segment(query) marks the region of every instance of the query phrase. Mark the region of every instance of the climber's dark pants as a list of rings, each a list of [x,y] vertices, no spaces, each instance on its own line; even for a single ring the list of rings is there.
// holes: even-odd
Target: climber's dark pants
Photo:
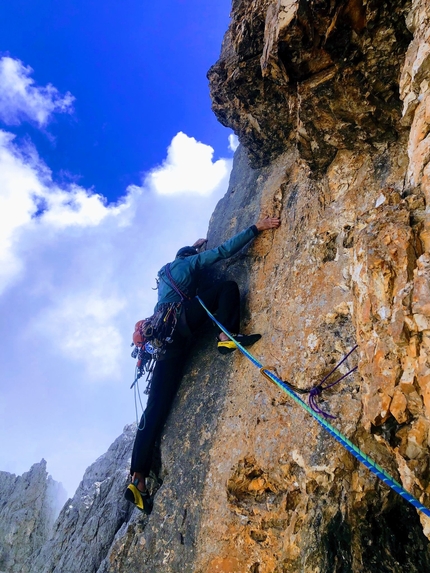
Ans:
[[[240,325],[240,295],[238,285],[233,281],[224,281],[198,294],[210,312],[215,313],[219,322],[232,334],[238,334]],[[184,303],[187,323],[191,331],[194,332],[204,324],[208,317],[206,312],[198,300],[195,298]]]
[[[154,445],[165,423],[181,380],[189,346],[184,339],[183,352],[170,358],[167,353],[166,359],[157,362],[154,369],[147,405],[139,424],[133,449],[130,473],[138,472],[147,477],[151,466]],[[202,292],[199,296],[210,311],[217,314],[218,319],[231,333],[238,333],[240,321],[240,296],[237,284],[232,281],[227,281],[218,284]],[[184,303],[185,314],[188,327],[192,333],[202,326],[208,318],[206,312],[196,298]],[[177,339],[179,335],[175,335],[175,342],[182,343]]]

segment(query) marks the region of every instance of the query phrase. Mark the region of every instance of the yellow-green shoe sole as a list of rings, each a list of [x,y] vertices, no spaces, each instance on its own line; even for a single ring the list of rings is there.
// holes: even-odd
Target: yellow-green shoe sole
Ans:
[[[137,487],[134,483],[128,485],[126,490],[124,494],[125,499],[130,502],[134,504],[139,510],[148,515],[152,512],[152,500],[147,493],[143,494]]]
[[[238,335],[234,337],[242,346],[247,347],[251,346],[261,339],[261,334],[252,334],[250,335]],[[218,351],[222,354],[227,354],[233,352],[237,347],[236,343],[232,339],[225,341],[218,341]]]

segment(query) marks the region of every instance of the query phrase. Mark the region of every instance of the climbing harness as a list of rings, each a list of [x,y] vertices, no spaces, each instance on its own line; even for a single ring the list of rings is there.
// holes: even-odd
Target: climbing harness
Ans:
[[[166,275],[170,283],[170,284],[175,291],[180,297],[182,302],[185,300],[190,300],[190,297],[181,290],[174,280],[171,274],[170,269],[171,264],[169,262],[166,266],[165,264],[165,269]]]
[[[235,342],[238,348],[260,371],[266,378],[274,383],[285,392],[299,405],[303,408],[349,452],[375,475],[412,505],[428,517],[430,517],[430,510],[417,499],[404,489],[402,485],[393,478],[380,466],[362,451],[338,430],[334,427],[315,409],[300,398],[296,393],[298,389],[294,388],[289,384],[282,380],[267,368],[262,365],[250,352],[236,341]],[[212,321],[232,340],[234,340],[232,336],[207,308],[201,299],[196,297]],[[320,387],[327,379],[346,359],[355,347],[316,388]],[[312,396],[312,399],[323,390],[332,386],[352,372],[351,371],[335,382],[335,383],[325,387]]]
[[[169,282],[174,290],[180,296],[181,302],[163,303],[159,304],[155,313],[150,317],[136,323],[131,346],[134,347],[130,357],[138,359],[136,370],[136,376],[131,388],[134,387],[138,379],[142,377],[146,371],[148,374],[147,379],[149,383],[145,391],[145,395],[149,393],[149,388],[150,380],[155,363],[158,360],[165,354],[168,344],[173,341],[172,337],[180,315],[182,302],[189,297],[181,291],[173,279],[170,272],[170,262],[164,268]]]
[[[167,345],[173,341],[173,335],[181,313],[183,300],[191,300],[178,286],[175,282],[170,271],[170,262],[164,268],[167,277],[171,286],[180,297],[181,302],[165,303],[159,304],[156,311],[151,317],[138,321],[135,326],[133,337],[131,357],[137,360],[135,372],[135,378],[130,388],[134,390],[134,397],[136,416],[136,420],[139,431],[145,429],[145,419],[139,386],[139,379],[146,374],[146,387],[143,393],[149,395],[153,371],[155,367],[156,362],[162,358],[167,349]],[[143,427],[140,426],[138,420],[138,407],[137,400],[139,400],[143,415]]]
[[[137,426],[140,431],[145,428],[145,421],[144,408],[142,403],[139,385],[139,379],[146,374],[146,387],[143,393],[149,396],[153,371],[156,363],[165,353],[168,344],[172,342],[172,338],[181,310],[181,303],[166,303],[159,306],[156,312],[150,317],[136,323],[131,346],[134,346],[131,356],[133,358],[137,358],[137,362],[135,370],[135,378],[130,388],[134,390],[134,398]],[[143,425],[140,427],[139,420],[137,399],[139,400],[141,409],[143,414]]]
[[[136,384],[137,380],[143,376],[146,371],[148,381],[150,378],[156,361],[162,357],[166,350],[168,344],[172,342],[172,336],[177,324],[181,309],[181,303],[175,303],[166,303],[159,305],[156,312],[150,317],[136,323],[131,346],[134,346],[131,356],[133,358],[137,358],[136,376],[131,388]],[[147,393],[149,389],[144,391]]]

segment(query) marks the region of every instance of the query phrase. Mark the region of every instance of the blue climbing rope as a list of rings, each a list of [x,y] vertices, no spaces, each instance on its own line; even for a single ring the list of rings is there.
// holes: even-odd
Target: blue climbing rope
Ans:
[[[260,371],[266,378],[274,383],[284,391],[299,405],[303,408],[350,453],[365,466],[375,475],[412,505],[427,516],[430,517],[430,510],[417,499],[404,489],[402,485],[393,478],[380,466],[362,451],[345,436],[305,402],[282,380],[269,370],[262,365],[250,352],[239,343],[232,336],[207,308],[201,299],[196,297],[209,316],[221,330],[236,344],[238,348]]]

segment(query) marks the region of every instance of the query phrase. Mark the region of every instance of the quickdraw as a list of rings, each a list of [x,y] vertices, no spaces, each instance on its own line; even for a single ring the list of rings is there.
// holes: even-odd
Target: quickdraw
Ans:
[[[132,345],[134,347],[130,357],[137,359],[135,380],[131,386],[132,389],[139,379],[146,373],[148,385],[144,393],[149,393],[151,375],[156,362],[161,358],[166,351],[168,344],[172,342],[172,338],[181,310],[181,303],[178,302],[174,303],[166,303],[160,305],[152,317],[136,322]]]

